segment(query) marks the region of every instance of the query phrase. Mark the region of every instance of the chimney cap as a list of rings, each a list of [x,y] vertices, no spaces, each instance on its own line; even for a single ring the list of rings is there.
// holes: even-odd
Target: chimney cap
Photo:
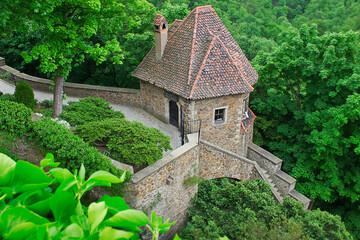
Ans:
[[[168,24],[168,20],[162,15],[161,14],[157,14],[153,22],[153,25],[158,26],[159,26],[163,23],[164,23]]]

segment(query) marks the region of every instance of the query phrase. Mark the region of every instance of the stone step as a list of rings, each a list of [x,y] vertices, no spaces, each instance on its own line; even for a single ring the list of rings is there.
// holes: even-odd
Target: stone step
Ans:
[[[266,179],[264,179],[271,187],[271,189],[273,193],[274,194],[276,199],[281,203],[282,203],[283,197],[276,186],[273,180],[274,179],[271,179],[269,174],[268,174],[267,170],[265,170],[260,167],[262,174]]]

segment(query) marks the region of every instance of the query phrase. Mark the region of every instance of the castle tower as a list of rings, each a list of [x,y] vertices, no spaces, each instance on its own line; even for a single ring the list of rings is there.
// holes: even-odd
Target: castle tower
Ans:
[[[180,127],[182,118],[188,123],[201,119],[201,139],[240,155],[246,156],[248,143],[252,141],[252,127],[255,116],[248,107],[249,94],[253,91],[253,85],[258,81],[258,75],[213,8],[209,6],[196,7],[184,20],[175,20],[168,29],[168,22],[162,15],[158,14],[153,23],[155,30],[155,45],[137,68],[131,75],[141,80],[141,92],[146,109],[164,121]]]

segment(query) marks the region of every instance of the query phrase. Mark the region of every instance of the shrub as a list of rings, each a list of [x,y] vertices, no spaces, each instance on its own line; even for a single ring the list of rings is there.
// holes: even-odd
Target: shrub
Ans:
[[[3,100],[11,101],[15,102],[15,96],[12,94],[2,94],[4,95],[0,96],[0,99]]]
[[[69,102],[69,105],[64,108],[64,110],[60,116],[68,122],[69,122],[71,126],[81,125],[88,122],[102,120],[108,118],[124,118],[124,114],[119,111],[113,110],[109,103],[104,100],[105,99],[99,98],[93,98],[89,97],[87,98],[81,99],[77,102]]]
[[[108,171],[117,176],[121,176],[123,172],[112,165],[109,159],[104,156],[95,148],[91,147],[78,136],[75,135],[63,125],[60,124],[46,117],[41,121],[37,121],[33,123],[32,131],[29,136],[41,146],[46,152],[52,152],[61,163],[61,166],[74,170],[79,168],[83,163],[88,170],[89,174],[96,172],[94,171],[103,170]],[[127,180],[131,178],[131,173],[127,171]]]
[[[10,133],[7,131],[0,131],[0,153],[2,153],[10,157],[14,160],[16,161],[19,159],[17,154],[15,153],[16,154],[11,153],[11,151],[15,144],[18,139],[14,134]]]
[[[136,166],[140,166],[146,164],[151,165],[158,159],[162,158],[163,152],[172,149],[170,145],[170,138],[157,129],[144,126],[143,124],[135,121],[131,122],[125,119],[119,119],[113,118],[97,122],[91,122],[78,127],[76,131],[78,135],[91,143],[95,141],[105,141],[110,151],[114,158],[122,162],[132,164]]]
[[[0,130],[7,131],[14,134],[21,136],[25,135],[30,126],[32,113],[31,109],[28,108],[22,104],[17,103],[0,99]]]
[[[192,200],[193,206],[189,207],[188,216],[188,221],[186,227],[182,229],[181,236],[185,239],[192,240],[218,239],[222,236],[226,236],[230,239],[287,239],[291,240],[296,239],[352,239],[344,224],[339,217],[324,211],[317,210],[313,211],[306,211],[300,202],[288,197],[285,198],[283,204],[276,204],[271,191],[270,186],[261,179],[246,181],[231,181],[228,179],[217,179],[213,180],[205,181],[198,186],[198,192]]]
[[[45,108],[52,108],[53,106],[53,100],[48,100],[46,99],[41,102],[41,106],[43,106]]]
[[[2,171],[0,182],[1,189],[0,235],[0,239],[119,239],[140,239],[137,232],[141,232],[140,226],[145,226],[150,229],[154,239],[158,239],[160,234],[167,231],[175,222],[169,224],[169,219],[165,222],[153,212],[151,220],[141,211],[131,209],[122,198],[105,195],[96,202],[91,203],[88,207],[83,205],[81,200],[85,193],[95,186],[110,186],[115,183],[120,183],[124,181],[124,176],[119,178],[105,171],[94,172],[87,180],[85,176],[85,169],[83,165],[73,175],[69,170],[62,168],[56,168],[59,164],[54,162],[54,158],[50,153],[40,163],[40,168],[25,161],[15,162],[4,154],[0,154],[0,167]],[[45,166],[51,168],[48,173],[44,171]]]
[[[23,104],[31,109],[34,109],[35,107],[35,103],[34,94],[32,89],[28,83],[24,81],[20,81],[16,86],[14,95],[15,97],[15,101],[19,103],[23,103]]]

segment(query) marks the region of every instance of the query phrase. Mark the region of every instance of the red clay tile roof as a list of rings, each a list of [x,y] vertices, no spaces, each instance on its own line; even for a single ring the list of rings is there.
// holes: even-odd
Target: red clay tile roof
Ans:
[[[177,20],[171,25],[167,43],[161,60],[156,60],[155,53],[155,48],[151,49],[140,65],[132,74],[133,76],[156,85],[157,86],[187,99],[200,99],[217,97],[234,94],[242,94],[253,90],[252,85],[257,82],[258,75],[253,68],[241,50],[212,7],[209,5],[195,8],[183,21]]]
[[[158,27],[161,23],[165,22],[168,23],[168,21],[163,15],[159,14],[157,14],[153,22],[153,25],[158,25]]]
[[[176,31],[179,26],[180,26],[183,21],[184,20],[175,19],[175,20],[171,25],[168,31],[169,36],[170,35]]]

